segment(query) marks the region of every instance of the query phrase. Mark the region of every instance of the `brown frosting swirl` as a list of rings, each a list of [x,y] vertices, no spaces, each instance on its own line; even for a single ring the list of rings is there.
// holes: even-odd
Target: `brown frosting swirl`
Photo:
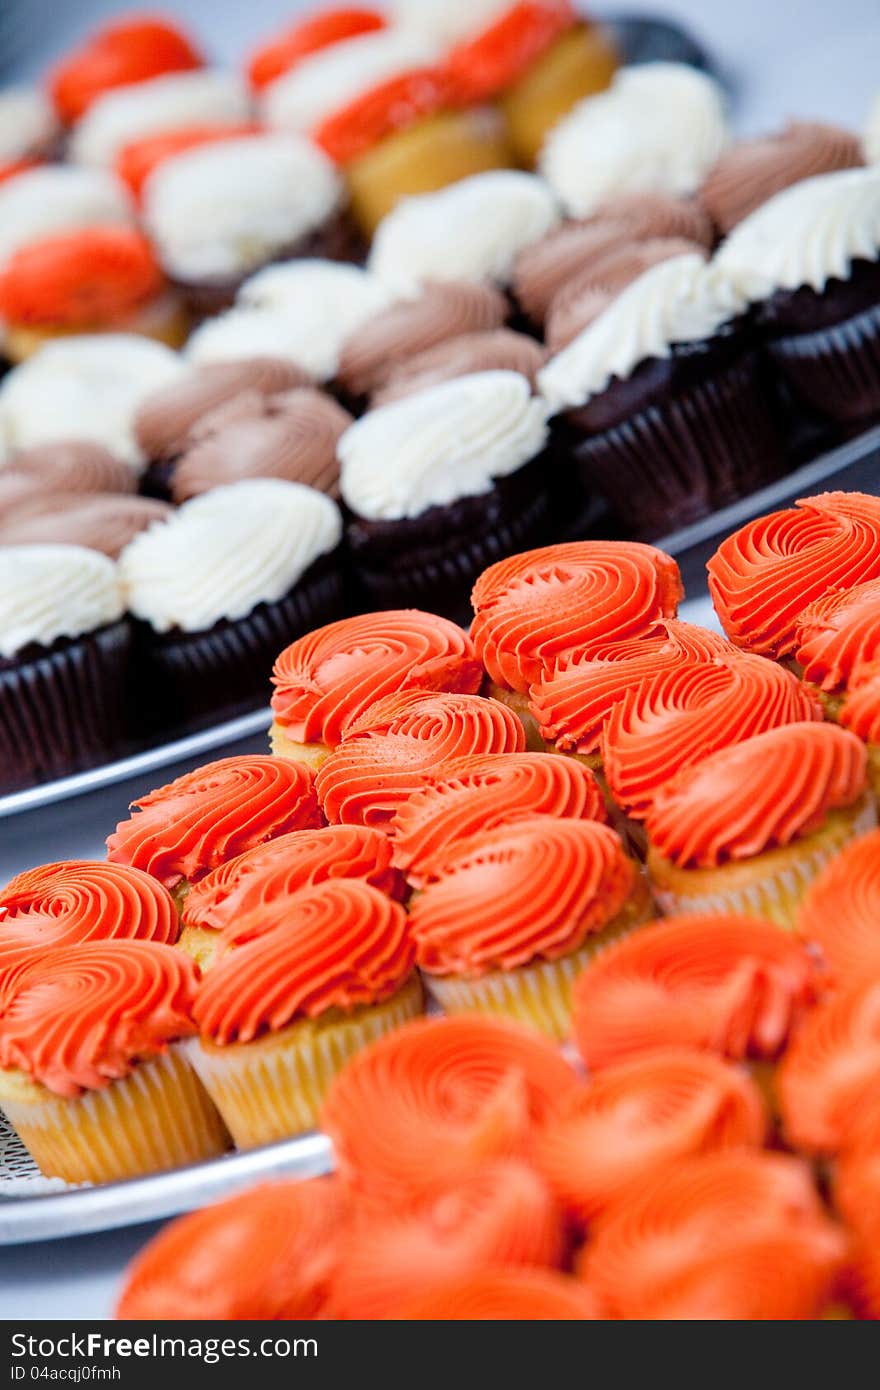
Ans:
[[[102,446],[87,440],[65,439],[34,446],[14,453],[11,466],[14,471],[40,482],[45,488],[72,493],[133,493],[138,485],[136,475],[132,469]]]
[[[822,122],[791,122],[780,131],[762,137],[740,142],[724,153],[709,172],[698,194],[700,201],[722,233],[726,233],[767,200],[784,189],[809,177],[862,166],[864,162],[861,143],[855,134],[841,127]]]
[[[168,504],[151,499],[115,494],[97,494],[87,497],[56,495],[47,499],[47,508],[22,514],[18,512],[0,522],[0,545],[33,544],[68,544],[82,546],[99,551],[115,559],[134,537],[154,522],[167,520],[173,510]],[[58,504],[67,496],[67,506]]]
[[[381,388],[393,367],[410,359],[413,355],[462,334],[502,327],[507,315],[507,302],[503,294],[492,286],[459,281],[427,282],[417,298],[395,303],[356,329],[342,346],[337,377],[342,386],[354,395],[361,396]]]
[[[453,378],[477,372],[495,370],[512,370],[526,376],[534,389],[536,375],[545,362],[547,354],[542,345],[527,335],[504,327],[493,330],[463,334],[420,353],[391,370],[383,387],[372,398],[371,403],[375,408]]]
[[[27,513],[32,509],[39,510],[46,500],[47,494],[40,481],[18,471],[11,467],[0,468],[0,519],[4,524],[15,514]]]

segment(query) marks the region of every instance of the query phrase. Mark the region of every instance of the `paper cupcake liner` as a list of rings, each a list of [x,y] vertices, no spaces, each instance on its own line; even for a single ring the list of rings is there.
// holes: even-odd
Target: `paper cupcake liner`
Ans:
[[[801,400],[821,415],[837,421],[857,420],[877,413],[880,408],[880,305],[876,304],[841,323],[811,332],[777,338],[768,344],[768,352],[775,365]]]
[[[0,662],[0,793],[66,775],[122,755],[126,750],[124,712],[126,708],[125,692],[131,654],[131,626],[124,620],[75,639],[63,639],[22,659]]]
[[[731,913],[770,920],[785,928],[794,929],[802,900],[810,886],[825,866],[847,843],[877,826],[877,813],[873,796],[865,795],[853,807],[830,813],[819,830],[785,847],[768,851],[750,860],[729,863],[716,869],[681,870],[649,850],[648,871],[654,896],[665,915]]]
[[[415,976],[387,1001],[355,1011],[348,1017],[335,1011],[332,1018],[305,1020],[253,1042],[219,1047],[195,1038],[184,1043],[189,1060],[218,1109],[239,1149],[248,1149],[314,1129],[326,1091],[336,1075],[356,1052],[423,1012],[423,996],[419,980]]]
[[[291,740],[281,725],[274,721],[269,732],[270,751],[275,756],[305,763],[317,771],[333,750],[321,743],[300,744]]]
[[[43,1174],[72,1183],[105,1183],[163,1171],[218,1156],[229,1148],[229,1137],[217,1111],[177,1045],[159,1057],[136,1064],[130,1074],[100,1090],[89,1091],[74,1099],[58,1096],[19,1073],[0,1073],[0,1102],[7,1117]]]

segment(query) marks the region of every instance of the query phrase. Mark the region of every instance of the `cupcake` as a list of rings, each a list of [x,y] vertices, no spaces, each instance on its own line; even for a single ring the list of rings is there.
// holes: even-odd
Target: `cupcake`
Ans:
[[[721,749],[682,771],[657,792],[647,818],[649,878],[658,901],[665,913],[742,913],[794,928],[804,894],[825,865],[849,842],[877,824],[876,806],[867,789],[865,751],[853,735],[830,724],[789,723]]]
[[[388,371],[384,385],[374,392],[371,402],[373,407],[383,406],[454,378],[488,371],[514,371],[525,377],[535,393],[537,374],[547,358],[543,346],[526,334],[506,328],[466,333],[414,354],[407,362],[400,362]]]
[[[0,89],[0,183],[49,157],[57,144],[58,126],[51,102],[38,89],[25,86],[17,86]]]
[[[816,689],[830,718],[839,716],[848,685],[859,668],[880,658],[880,578],[849,588],[831,589],[808,605],[797,621],[795,657],[796,665],[803,679]]]
[[[132,540],[149,526],[167,521],[173,510],[164,503],[153,499],[115,494],[56,494],[41,498],[40,508],[25,515],[15,514],[8,520],[0,520],[0,547],[16,545],[73,545],[98,551],[115,560]]]
[[[547,1269],[527,1268],[487,1267],[478,1272],[453,1278],[434,1285],[404,1304],[399,1313],[401,1320],[498,1321],[532,1321],[593,1320],[599,1316],[593,1295],[585,1286],[569,1276]]]
[[[318,766],[340,744],[349,728],[377,701],[404,691],[450,691],[472,694],[479,690],[483,674],[471,642],[459,626],[437,615],[412,609],[360,615],[340,620],[311,632],[285,648],[277,657],[273,673],[272,709],[274,720],[270,736],[273,752]]]
[[[867,978],[880,977],[880,935],[876,929],[880,916],[880,831],[874,830],[855,839],[832,858],[810,886],[801,904],[797,920],[797,935],[806,942],[818,946],[834,981],[845,988]]]
[[[878,299],[880,295],[880,170],[855,168],[807,179],[777,194],[736,226],[717,255],[717,267],[755,307],[754,316],[772,363],[803,407],[836,421],[860,420],[876,414],[880,377],[880,337]]]
[[[588,967],[575,986],[573,1038],[591,1074],[669,1046],[695,1048],[737,1061],[775,1062],[817,997],[822,977],[813,955],[802,944],[769,923],[733,916],[691,916],[654,923],[611,947]]]
[[[528,380],[515,372],[475,373],[448,381],[373,411],[353,425],[339,440],[340,489],[347,516],[346,534],[356,579],[367,606],[440,606],[445,616],[457,618],[465,611],[471,586],[488,563],[550,538],[556,513],[565,505],[565,490],[556,448],[548,430],[544,401],[532,395]]]
[[[273,478],[260,478],[216,488],[185,503],[168,522],[145,531],[123,550],[118,566],[127,604],[137,620],[143,703],[152,707],[151,717],[180,723],[246,707],[263,696],[278,648],[293,635],[337,616],[341,606],[341,576],[337,554],[342,529],[337,507],[328,497],[306,486]]]
[[[137,814],[119,823],[107,841],[108,861],[141,869],[173,891],[179,905],[192,885],[214,869],[250,849],[291,831],[315,829],[322,824],[310,771],[302,765],[265,756],[240,755],[222,759],[185,774],[131,803]]]
[[[477,1012],[509,1016],[561,1042],[570,1033],[572,984],[586,964],[620,936],[628,934],[653,914],[646,886],[613,830],[596,822],[536,816],[455,843],[433,861],[432,880],[414,896],[410,906],[410,924],[418,961],[429,993],[446,1013]]]
[[[847,697],[839,716],[840,723],[866,744],[868,780],[875,797],[880,796],[880,659],[856,668],[848,688]]]
[[[49,74],[49,89],[60,118],[69,124],[79,119],[101,95],[118,87],[142,82],[165,73],[182,72],[201,67],[203,60],[185,33],[167,21],[153,17],[129,16],[105,25],[91,33],[81,45],[63,58]]]
[[[79,546],[20,546],[0,546],[0,790],[7,792],[69,774],[122,754],[125,742],[126,695],[131,649],[131,629],[124,617],[124,604],[116,565],[105,556]]]
[[[333,1141],[340,1178],[347,1189],[378,1204],[399,1210],[403,1203],[428,1196],[471,1174],[476,1165],[494,1159],[529,1156],[544,1124],[563,1107],[568,1096],[582,1084],[555,1046],[534,1031],[505,1020],[473,1017],[413,1021],[360,1053],[335,1080],[322,1108],[321,1125]]]
[[[0,183],[0,266],[4,266],[13,255],[35,241],[92,227],[131,226],[134,219],[134,210],[126,189],[113,175],[105,171],[60,165],[47,166],[27,169]]]
[[[377,11],[363,7],[339,7],[313,13],[287,26],[282,30],[259,43],[248,56],[246,67],[248,79],[253,90],[259,92],[308,57],[343,40],[384,28],[386,23],[384,15]]]
[[[414,969],[414,952],[403,907],[362,881],[340,879],[317,884],[237,920],[222,936],[218,957],[198,987],[192,1011],[200,1036],[188,1049],[189,1058],[239,1148],[251,1148],[314,1129],[326,1090],[351,1056],[422,1012],[422,990]]]
[[[208,1098],[176,1043],[194,1031],[191,1015],[197,984],[196,967],[180,952],[152,941],[118,940],[57,948],[24,970],[6,994],[0,1028],[0,1095],[4,1113],[44,1175],[73,1183],[118,1181],[216,1157],[227,1149],[228,1135]]]

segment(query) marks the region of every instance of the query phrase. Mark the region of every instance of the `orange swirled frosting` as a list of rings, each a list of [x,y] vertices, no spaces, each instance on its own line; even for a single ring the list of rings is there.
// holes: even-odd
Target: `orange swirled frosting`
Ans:
[[[564,1112],[548,1124],[538,1146],[537,1165],[567,1212],[586,1226],[619,1201],[630,1185],[637,1185],[661,1167],[676,1164],[691,1155],[734,1147],[762,1145],[768,1122],[760,1093],[746,1072],[711,1055],[691,1048],[661,1048],[616,1065],[592,1078],[587,1089],[572,1096]]]
[[[107,841],[108,860],[143,869],[171,888],[183,879],[194,880],[221,863],[280,834],[295,830],[316,828],[323,823],[315,793],[313,772],[303,764],[269,756],[245,755],[221,759],[193,771],[131,803],[138,813],[120,824]]]
[[[335,1179],[267,1183],[171,1222],[150,1242],[132,1264],[116,1312],[117,1318],[136,1320],[268,1320],[313,1319],[322,1315],[338,1257],[339,1234],[347,1214],[347,1203]]]
[[[128,1074],[137,1061],[163,1052],[169,1042],[193,1033],[192,1012],[198,974],[193,962],[175,948],[151,941],[118,940],[93,942],[52,950],[22,971],[6,994],[0,1026],[0,1068],[18,1068],[55,1093],[73,1098],[83,1091],[100,1088]]]
[[[797,924],[798,935],[805,941],[819,946],[835,983],[845,987],[866,978],[880,976],[880,830],[875,830],[854,840],[833,857],[810,887],[800,909]]]
[[[848,688],[847,696],[839,716],[841,724],[866,743],[880,744],[880,659],[856,668]]]
[[[523,692],[552,671],[560,659],[591,644],[646,635],[661,618],[674,617],[683,591],[676,561],[654,547],[637,543],[590,541],[555,545],[516,555],[489,567],[477,580],[471,597],[475,616],[471,631],[478,655],[495,684]]]
[[[332,748],[340,743],[349,726],[375,701],[402,690],[478,692],[483,673],[469,637],[455,624],[436,615],[413,609],[366,614],[338,621],[310,633],[282,651],[274,667],[272,707],[276,721],[299,743],[321,742]]]
[[[507,1159],[483,1163],[449,1187],[402,1211],[386,1210],[356,1218],[345,1242],[332,1290],[329,1315],[336,1319],[374,1320],[397,1317],[399,1309],[416,1293],[443,1279],[477,1272],[486,1266],[557,1265],[563,1254],[563,1234],[560,1213],[542,1179],[522,1161]]]
[[[477,976],[494,969],[512,969],[536,959],[553,960],[578,949],[589,935],[602,929],[620,912],[636,886],[636,871],[617,834],[607,826],[594,822],[537,816],[481,834],[465,844],[450,846],[448,853],[436,862],[436,876],[411,903],[410,922],[420,968],[435,975],[458,974]]]
[[[822,709],[813,696],[790,672],[759,657],[740,654],[730,660],[721,659],[662,670],[626,692],[623,699],[611,709],[602,734],[603,766],[613,798],[635,819],[645,818],[661,788],[682,769],[701,763],[713,753],[784,724],[822,719]],[[753,787],[743,787],[741,792],[751,794]]]
[[[358,826],[326,826],[316,830],[292,832],[260,845],[211,871],[194,886],[183,904],[182,919],[187,925],[220,930],[253,911],[270,909],[278,900],[310,885],[336,879],[362,879],[390,897],[402,898],[405,886],[400,871],[392,866],[392,847],[386,836],[370,828]]]
[[[607,1214],[586,1249],[580,1270],[607,1317],[630,1319],[714,1316],[725,1318],[814,1317],[819,1314],[845,1257],[846,1241],[825,1215],[808,1166],[799,1159],[778,1154],[729,1150],[701,1155],[658,1171]]]
[[[655,634],[626,640],[592,645],[586,654],[576,654],[560,663],[555,670],[530,689],[529,707],[539,725],[542,737],[557,744],[560,749],[585,754],[598,752],[604,724],[614,706],[621,701],[627,690],[655,674],[737,652],[728,641],[707,629],[673,619],[659,622]]]
[[[237,920],[221,935],[221,956],[199,986],[192,1013],[203,1035],[220,1045],[250,1041],[266,1032],[280,1030],[298,1018],[313,1018],[331,1009],[350,1011],[361,1006],[379,1003],[396,992],[412,972],[415,954],[403,907],[366,883],[356,880],[336,880],[319,883]]]
[[[845,687],[856,669],[865,663],[880,659],[880,578],[849,589],[833,589],[809,605],[800,616],[796,628],[796,658],[803,670],[803,677],[828,692]]]
[[[795,507],[771,513],[746,524],[725,540],[707,563],[713,605],[729,638],[737,645],[765,655],[784,658],[796,651],[798,619],[807,606],[833,588],[850,588],[880,577],[880,499],[866,494],[836,492],[799,500]]]
[[[855,1150],[840,1157],[835,1164],[834,1181],[834,1203],[856,1236],[846,1276],[846,1295],[862,1320],[878,1320],[880,1316],[880,1146],[874,1141],[869,1148]]]
[[[357,1054],[333,1082],[322,1110],[322,1127],[333,1140],[339,1173],[348,1187],[397,1207],[409,1197],[432,1193],[471,1173],[476,1165],[492,1158],[528,1155],[540,1126],[562,1105],[567,1094],[580,1085],[577,1075],[553,1045],[531,1030],[498,1018],[464,1017],[418,1020],[407,1024]]]
[[[866,751],[855,736],[832,724],[797,723],[782,726],[721,750],[685,770],[659,791],[645,823],[652,848],[682,868],[716,867],[731,860],[741,860],[787,844],[817,828],[830,810],[851,805],[866,791]]]
[[[403,1320],[496,1321],[575,1320],[595,1320],[599,1315],[593,1296],[587,1288],[571,1277],[549,1269],[533,1268],[494,1267],[439,1283],[409,1301],[397,1314]]]
[[[574,1040],[592,1072],[658,1047],[689,1046],[738,1060],[749,1057],[776,1058],[796,1025],[817,996],[821,975],[807,948],[774,925],[745,917],[692,915],[651,924],[605,950],[581,975],[574,992]]]
[[[404,692],[376,703],[353,725],[343,743],[319,768],[315,785],[321,806],[329,822],[388,827],[398,809],[414,791],[433,781],[439,769],[451,759],[474,755],[522,752],[526,741],[523,726],[514,713],[500,702],[468,694]]]
[[[434,782],[414,792],[399,808],[392,821],[394,862],[403,867],[411,884],[423,884],[431,875],[433,862],[447,854],[452,846],[475,835],[540,814],[555,818],[605,821],[607,817],[603,795],[592,773],[580,763],[539,753],[520,753],[455,760],[438,770]]]

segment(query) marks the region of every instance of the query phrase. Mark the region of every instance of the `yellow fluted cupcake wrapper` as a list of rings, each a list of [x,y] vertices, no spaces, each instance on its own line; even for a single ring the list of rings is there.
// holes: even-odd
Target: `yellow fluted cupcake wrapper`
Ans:
[[[358,1051],[423,1012],[423,994],[419,979],[415,975],[386,1002],[358,1009],[348,1016],[336,1011],[313,1020],[303,1019],[286,1028],[251,1042],[217,1046],[198,1038],[185,1043],[188,1056],[240,1149],[248,1149],[314,1129],[324,1097],[334,1077]]]
[[[274,756],[304,763],[316,770],[329,757],[332,750],[324,744],[316,743],[304,744],[295,742],[289,739],[285,731],[276,721],[272,723],[269,734],[270,750]]]
[[[88,1091],[76,1098],[60,1097],[19,1072],[0,1072],[0,1105],[43,1174],[72,1183],[104,1183],[167,1170],[220,1155],[229,1148],[229,1135],[215,1108],[177,1044],[161,1056],[136,1064],[131,1073],[100,1090]]]

